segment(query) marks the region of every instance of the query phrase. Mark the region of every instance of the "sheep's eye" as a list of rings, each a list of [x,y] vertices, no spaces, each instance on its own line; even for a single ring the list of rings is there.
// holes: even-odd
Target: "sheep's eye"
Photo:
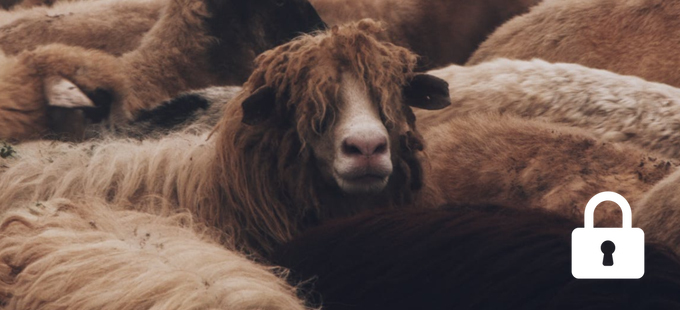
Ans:
[[[387,118],[382,109],[380,109],[380,111],[379,115],[381,120],[384,125],[388,124],[387,123]]]
[[[330,121],[327,119],[329,118],[324,118],[324,119],[316,123],[316,130],[319,134],[323,134],[328,128]]]

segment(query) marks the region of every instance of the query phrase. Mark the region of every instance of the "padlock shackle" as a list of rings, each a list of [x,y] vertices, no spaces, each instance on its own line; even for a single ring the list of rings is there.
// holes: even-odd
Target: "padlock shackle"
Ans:
[[[610,201],[615,203],[621,208],[622,214],[622,228],[632,228],[632,217],[630,205],[624,197],[617,193],[609,191],[605,191],[597,194],[590,199],[587,204],[584,213],[584,228],[594,228],[594,212],[597,206],[601,203],[605,201]]]

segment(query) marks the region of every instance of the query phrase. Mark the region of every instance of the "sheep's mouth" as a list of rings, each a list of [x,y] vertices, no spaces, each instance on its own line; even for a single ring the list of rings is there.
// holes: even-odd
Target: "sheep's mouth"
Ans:
[[[365,174],[365,175],[349,177],[350,178],[344,178],[346,181],[354,183],[365,183],[382,182],[386,180],[388,176],[383,175],[371,174]]]
[[[335,178],[340,188],[347,193],[352,194],[361,194],[359,193],[367,194],[380,192],[384,189],[388,182],[389,178],[389,174],[373,173],[364,173],[362,174],[356,174],[342,175],[336,174]]]

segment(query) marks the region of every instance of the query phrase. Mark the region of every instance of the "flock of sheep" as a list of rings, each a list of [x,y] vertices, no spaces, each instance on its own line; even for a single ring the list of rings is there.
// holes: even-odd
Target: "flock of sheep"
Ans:
[[[680,40],[680,2],[665,0],[269,0],[0,0],[0,310],[112,309],[680,309],[680,89]],[[632,202],[634,226],[646,231],[645,277],[631,281],[577,280],[570,274],[571,230],[583,226],[583,211],[589,198],[602,191],[616,191]],[[596,211],[597,226],[621,226],[619,207],[605,202]]]

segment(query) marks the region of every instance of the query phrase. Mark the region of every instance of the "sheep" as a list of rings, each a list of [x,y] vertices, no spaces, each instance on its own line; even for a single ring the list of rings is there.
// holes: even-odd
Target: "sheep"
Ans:
[[[31,50],[43,45],[54,43],[101,50],[114,55],[118,56],[135,49],[139,46],[145,33],[158,21],[162,8],[172,1],[160,0],[97,0],[95,1],[61,2],[57,3],[51,8],[16,9],[8,12],[0,11],[0,48],[6,55],[15,55],[27,50]]]
[[[0,211],[19,203],[57,198],[100,197],[115,206],[147,210],[160,206],[189,208],[202,220],[234,237],[245,251],[266,253],[276,244],[286,241],[303,229],[329,218],[345,216],[367,208],[404,206],[414,200],[423,186],[419,153],[424,148],[410,106],[437,109],[450,104],[447,83],[435,77],[413,73],[418,58],[406,49],[378,41],[373,35],[382,29],[377,23],[366,20],[312,36],[307,35],[262,54],[257,60],[257,67],[240,94],[225,107],[223,117],[208,140],[208,133],[176,133],[159,140],[96,140],[75,145],[42,141],[24,143],[16,146],[16,156],[0,161]]]
[[[581,225],[550,213],[485,206],[457,206],[428,210],[416,208],[405,210],[386,210],[335,221],[309,230],[299,237],[277,249],[274,261],[290,268],[293,279],[305,280],[303,294],[309,297],[312,304],[320,304],[327,309],[525,309],[680,309],[680,259],[665,246],[649,242],[645,246],[645,275],[639,280],[626,281],[596,280],[575,280],[571,273],[571,231]]]
[[[527,60],[534,58],[541,58],[550,62],[561,62],[576,63],[594,68],[603,69],[621,74],[638,76],[647,80],[664,83],[676,87],[680,86],[680,55],[676,52],[680,47],[676,38],[680,35],[680,4],[676,1],[652,0],[588,0],[558,1],[544,1],[531,9],[529,13],[514,18],[497,29],[479,48],[468,61],[469,66],[500,57]]]
[[[637,202],[644,193],[666,176],[676,170],[676,163],[666,160],[654,153],[641,151],[637,148],[622,144],[604,142],[583,130],[539,121],[490,114],[462,117],[428,128],[420,127],[428,147],[425,152],[424,174],[428,184],[434,184],[445,203],[480,204],[484,203],[546,209],[583,222],[583,211],[589,199],[601,191],[613,191],[622,195],[631,202]],[[621,226],[620,210],[615,204],[605,203],[596,210],[596,220],[603,226]]]
[[[678,158],[680,154],[680,137],[677,132],[680,127],[680,90],[664,84],[649,82],[633,76],[623,76],[603,70],[591,69],[575,64],[556,63],[552,64],[539,60],[526,61],[503,59],[498,59],[472,66],[452,66],[427,73],[444,79],[449,83],[452,105],[445,110],[433,112],[422,110],[415,111],[419,126],[424,128],[434,126],[454,117],[489,111],[564,124],[585,129],[597,137],[606,141],[630,143],[669,158]]]
[[[294,288],[288,285],[282,277],[286,276],[286,270],[256,264],[237,252],[226,249],[215,241],[215,234],[195,223],[187,212],[166,216],[112,209],[103,203],[90,200],[86,203],[56,199],[50,201],[33,203],[22,208],[4,213],[0,220],[0,308],[9,310],[96,309],[306,309],[296,296]]]
[[[243,3],[236,0],[213,3],[205,0],[181,0],[169,2],[160,19],[144,38],[139,48],[120,57],[102,57],[100,51],[91,51],[97,62],[91,62],[86,71],[80,68],[88,62],[88,55],[79,47],[70,47],[53,44],[34,51],[26,52],[38,58],[59,49],[62,53],[82,53],[82,58],[51,64],[60,67],[73,68],[74,74],[88,76],[96,84],[98,77],[106,72],[116,79],[118,85],[109,91],[113,101],[108,107],[99,108],[108,122],[115,123],[132,120],[139,110],[150,108],[184,91],[219,84],[223,85],[243,82],[249,75],[255,55],[280,43],[288,41],[301,32],[310,32],[325,26],[307,0],[297,0],[280,7],[270,1],[261,0]],[[27,84],[27,81],[8,76],[6,81],[0,83]],[[65,80],[79,86],[71,75],[61,75]],[[39,77],[29,76],[33,85],[41,82]],[[106,88],[110,81],[102,79],[100,88]],[[7,102],[2,105],[17,106],[21,103]],[[31,105],[48,105],[43,102],[32,102]],[[27,130],[36,127],[31,124],[24,124]],[[32,135],[41,134],[33,131]]]
[[[393,0],[353,0],[310,0],[324,20],[331,25],[337,25],[365,18],[380,20],[386,23],[388,30],[383,37],[393,43],[409,48],[422,57],[420,61],[421,69],[425,70],[454,63],[463,64],[486,37],[497,27],[515,15],[523,14],[532,6],[540,2],[540,0],[496,0],[476,1],[454,0],[411,0],[407,1]]]

